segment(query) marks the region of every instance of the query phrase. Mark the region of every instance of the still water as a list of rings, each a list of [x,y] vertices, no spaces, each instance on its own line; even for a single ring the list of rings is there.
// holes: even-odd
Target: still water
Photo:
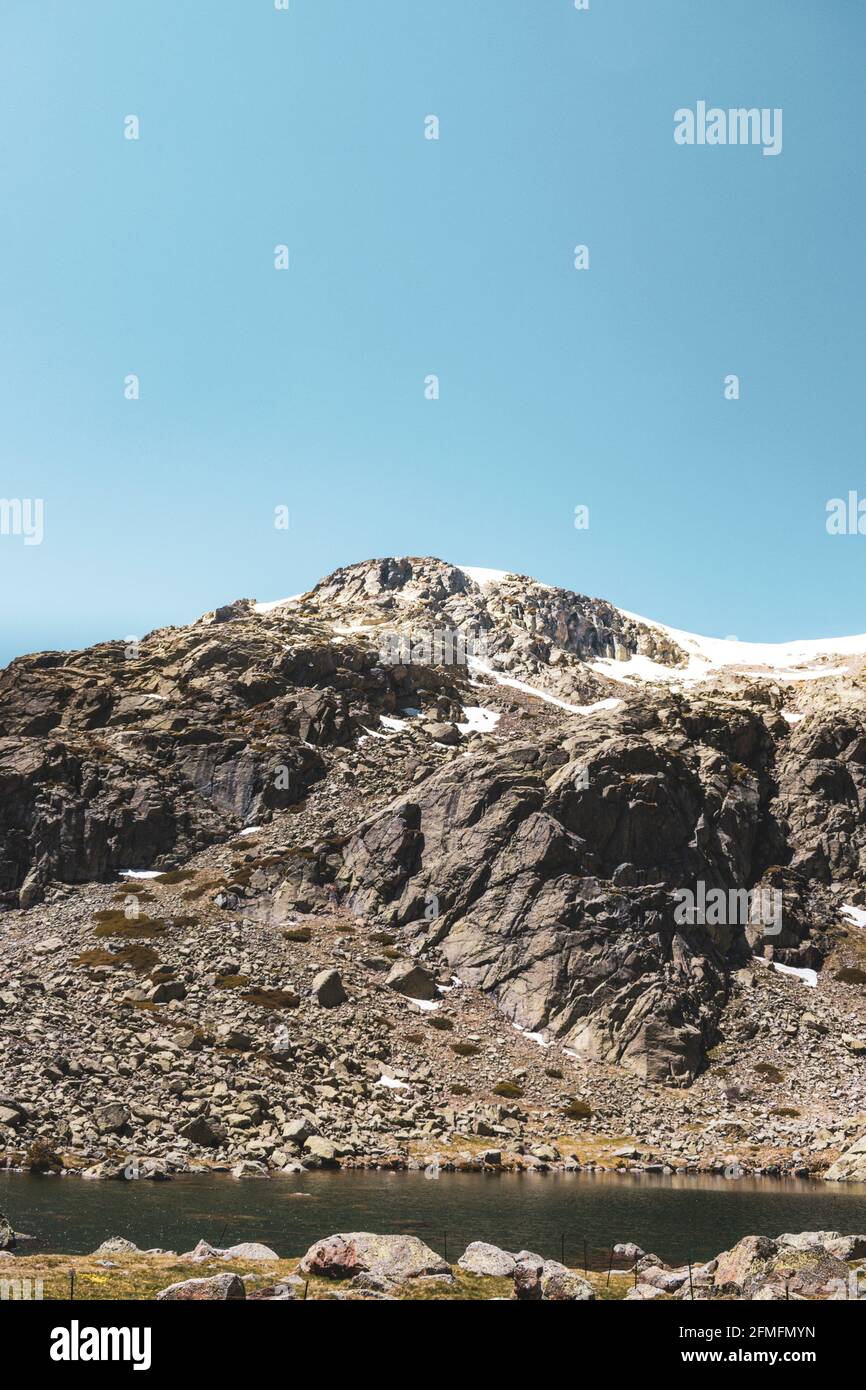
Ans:
[[[846,1233],[866,1232],[866,1186],[764,1179],[596,1175],[514,1175],[444,1174],[432,1181],[420,1173],[345,1171],[241,1181],[222,1175],[187,1175],[168,1182],[100,1182],[0,1173],[0,1207],[16,1229],[37,1236],[39,1244],[26,1250],[86,1254],[110,1235],[126,1236],[141,1248],[160,1247],[183,1253],[203,1238],[218,1246],[256,1240],[270,1245],[281,1256],[298,1255],[322,1235],[357,1230],[416,1235],[453,1261],[471,1240],[485,1240],[512,1250],[524,1248],[577,1265],[582,1262],[585,1241],[591,1266],[604,1267],[611,1244],[631,1239],[669,1262],[708,1259],[746,1235],[833,1229]]]

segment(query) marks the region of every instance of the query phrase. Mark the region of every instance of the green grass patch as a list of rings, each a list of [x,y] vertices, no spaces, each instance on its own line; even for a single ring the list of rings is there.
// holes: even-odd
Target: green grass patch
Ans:
[[[241,996],[244,1001],[262,1008],[270,1010],[284,1010],[296,1008],[300,1002],[300,996],[294,992],[277,990],[253,990]]]
[[[96,948],[83,952],[73,964],[81,966],[117,968],[127,966],[142,972],[149,970],[158,964],[158,954],[153,948],[141,945],[132,945],[115,952]]]

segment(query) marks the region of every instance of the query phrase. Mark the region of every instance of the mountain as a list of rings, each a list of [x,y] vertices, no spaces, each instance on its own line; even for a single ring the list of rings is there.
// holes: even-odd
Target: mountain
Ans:
[[[771,646],[698,638],[521,575],[450,565],[435,558],[388,558],[340,568],[305,594],[274,603],[239,599],[182,628],[159,629],[137,643],[20,657],[0,674],[0,1035],[14,1051],[7,1070],[20,1092],[0,1119],[18,1143],[37,1134],[92,1158],[116,1135],[154,1158],[186,1150],[291,1162],[306,1144],[344,1161],[471,1132],[556,1145],[582,1117],[596,1135],[634,1134],[674,1163],[681,1152],[716,1158],[725,1141],[752,1163],[829,1164],[863,1128],[866,954],[864,637]],[[58,1053],[50,1068],[10,1043],[23,1020]],[[319,1094],[337,1075],[355,1098]],[[83,1018],[98,1058],[81,1063]],[[97,1114],[115,1104],[122,1123],[103,1129]],[[705,1115],[709,1138],[694,1138],[694,1116]],[[153,1056],[169,1059],[150,1085]],[[238,1087],[241,1054],[252,1090]]]

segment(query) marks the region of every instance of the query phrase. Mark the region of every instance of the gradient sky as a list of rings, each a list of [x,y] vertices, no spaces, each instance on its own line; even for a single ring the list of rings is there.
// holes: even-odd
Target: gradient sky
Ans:
[[[183,622],[239,595],[267,599],[298,592],[338,565],[385,554],[435,554],[455,562],[520,570],[689,630],[764,641],[865,631],[866,536],[828,536],[825,503],[865,484],[862,410],[864,378],[864,8],[860,0],[595,0],[587,13],[562,0],[292,0],[287,14],[267,0],[2,0],[0,7],[0,497],[43,497],[47,522],[42,546],[0,535],[0,663],[23,651],[79,645]],[[677,147],[672,113],[701,99],[720,106],[782,107],[784,150],[774,159],[751,147]],[[590,270],[572,268],[574,244],[590,246]],[[740,374],[741,399],[724,400],[725,374]],[[275,244],[290,246],[290,270],[273,269]],[[123,398],[126,374],[140,375],[141,400]],[[573,528],[575,505],[590,506],[590,530]],[[424,399],[426,374],[440,375],[440,400]],[[140,117],[140,141],[123,139],[126,115]],[[427,114],[441,121],[439,142],[423,139]],[[289,506],[290,530],[273,527],[275,506]]]

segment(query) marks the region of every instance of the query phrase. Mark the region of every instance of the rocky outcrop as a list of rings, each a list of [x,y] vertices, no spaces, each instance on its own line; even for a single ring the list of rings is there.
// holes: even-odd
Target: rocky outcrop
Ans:
[[[677,924],[674,890],[699,879],[722,889],[760,877],[772,839],[761,819],[769,796],[767,735],[759,719],[741,719],[735,747],[729,731],[710,718],[684,720],[681,735],[652,708],[640,716],[611,714],[574,738],[537,745],[512,745],[498,754],[448,766],[364,825],[345,847],[337,886],[352,911],[409,929],[419,951],[438,948],[452,969],[470,984],[494,992],[503,1011],[530,1032],[549,1032],[580,1053],[622,1063],[654,1080],[689,1081],[700,1066],[726,998],[726,967],[746,960],[749,950],[743,927]],[[435,919],[424,918],[425,903],[434,898],[439,908]],[[734,751],[750,759],[751,767],[733,766]]]
[[[424,1277],[451,1276],[450,1265],[416,1237],[399,1235],[380,1235],[362,1232],[331,1236],[313,1245],[302,1258],[299,1267],[302,1273],[335,1280],[351,1279],[361,1274],[376,1276],[389,1283],[397,1284]]]
[[[853,1143],[830,1167],[824,1175],[826,1181],[843,1181],[866,1182],[866,1133]]]
[[[208,1278],[186,1280],[168,1286],[156,1295],[158,1301],[235,1301],[247,1298],[243,1279],[234,1274],[221,1274]]]

